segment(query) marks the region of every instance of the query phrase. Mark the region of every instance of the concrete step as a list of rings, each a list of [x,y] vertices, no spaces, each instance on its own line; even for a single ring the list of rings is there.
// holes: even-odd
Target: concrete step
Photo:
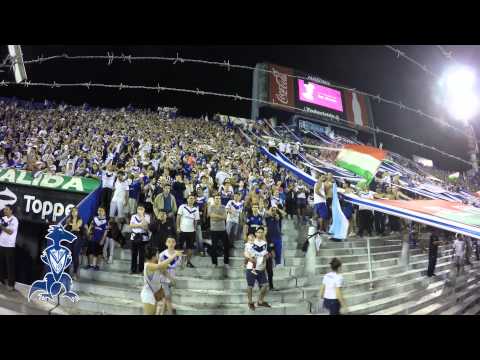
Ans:
[[[372,273],[373,279],[386,277],[405,272],[409,270],[421,269],[423,270],[427,268],[428,262],[427,258],[418,260],[412,261],[408,267],[400,265],[391,266],[378,268],[373,270]],[[369,273],[368,269],[366,270],[359,270],[347,272],[342,272],[346,285],[347,285],[356,281],[361,280],[369,279]],[[437,268],[443,264],[448,262],[451,260],[451,256],[445,256],[437,259]],[[319,276],[312,280],[314,281],[311,285],[317,284],[320,286],[323,280],[323,276]],[[324,273],[321,273],[317,267],[318,275],[324,275]]]
[[[342,273],[347,273],[352,271],[363,270],[368,270],[369,266],[368,261],[359,262],[342,264]],[[399,257],[394,257],[381,260],[372,260],[372,269],[376,269],[383,268],[391,266],[399,265]],[[423,254],[419,254],[415,255],[410,255],[410,261],[412,262],[427,261],[428,259],[427,255]],[[321,265],[315,265],[319,273],[324,274],[330,271],[330,265],[326,264]],[[445,254],[448,256],[450,253]]]
[[[130,260],[131,258],[131,254],[130,249],[123,249],[117,248],[114,252],[114,259],[123,260]],[[296,256],[297,257],[303,257],[304,253],[299,249],[288,249],[284,251],[283,250],[283,255],[285,258],[290,257]],[[243,258],[244,253],[244,249],[243,248],[239,249],[232,249],[230,252],[230,256],[233,257],[239,257]],[[195,256],[196,257],[194,258],[199,257],[201,256]]]
[[[193,306],[200,304],[218,305],[225,304],[245,304],[247,300],[245,291],[237,290],[213,290],[209,289],[205,290],[199,290],[179,289],[175,288],[173,292],[174,303]],[[303,291],[299,288],[294,288],[277,291],[269,291],[266,297],[267,301],[271,303],[294,303],[303,301]]]
[[[225,269],[223,265],[223,260],[219,262],[219,266],[215,269],[211,263],[211,260],[199,262],[198,257],[191,261],[195,264],[195,268],[190,268],[178,269],[177,275],[182,276],[188,276],[211,279],[236,278],[245,278],[244,266],[244,262],[242,261],[233,262],[236,266],[231,265],[230,269]],[[126,260],[114,260],[113,264],[106,264],[102,269],[106,271],[129,272],[130,270],[130,261]],[[283,266],[274,268],[274,275],[282,277],[292,275],[293,267],[288,267]],[[296,274],[300,274],[302,272],[297,271]]]
[[[447,310],[442,311],[438,314],[443,315],[461,315],[467,311],[475,305],[480,301],[480,281],[477,281],[477,283],[468,287],[464,292],[466,297],[463,299],[456,294],[455,298],[452,300],[456,303],[450,305]]]
[[[127,299],[137,301],[140,299],[140,293],[143,285],[133,286],[125,284],[121,284],[102,281],[81,279],[74,283],[74,289],[79,293],[89,294],[108,297]]]
[[[0,315],[27,315],[25,314],[11,310],[6,308],[0,307]]]
[[[480,288],[479,278],[477,276],[476,280],[472,280],[472,283],[464,288],[457,289],[457,292],[447,296],[439,296],[435,299],[432,299],[430,304],[411,313],[411,315],[459,315],[475,301],[478,296],[476,294]]]
[[[223,279],[203,279],[196,276],[184,276],[179,273],[177,275],[177,288],[196,289],[215,289],[219,290],[228,289],[242,289],[246,288],[246,282],[245,278]],[[143,276],[139,274],[135,274],[131,275],[125,272],[105,271],[102,270],[98,271],[80,269],[80,279],[97,281],[125,285],[128,287],[138,287],[143,285]],[[277,276],[274,275],[274,285],[280,289],[297,287],[297,278],[286,276],[282,277],[277,274]],[[301,285],[305,284],[306,279],[299,278]],[[188,269],[193,272],[198,269]]]
[[[477,302],[477,304],[473,306],[464,313],[461,315],[480,315],[480,303]]]
[[[364,255],[345,255],[341,256],[341,260],[343,265],[350,263],[363,262],[368,262],[368,255],[366,254]],[[401,251],[392,251],[376,253],[372,253],[372,260],[375,261],[394,258],[399,258]],[[285,264],[288,266],[304,266],[305,258],[304,256],[300,257],[290,257],[285,259]],[[328,265],[330,262],[333,256],[330,255],[326,256],[321,253],[316,258],[316,265]],[[425,254],[427,253],[422,253],[420,249],[410,250],[410,255],[413,256],[414,255]]]
[[[301,248],[301,244],[297,243],[298,242],[286,241],[284,238],[282,241],[282,250],[295,250],[299,248]],[[245,242],[243,241],[235,241],[233,245],[234,249],[240,249],[244,250],[245,248]]]
[[[246,296],[244,293],[243,302],[235,303],[224,303],[220,304],[212,303],[200,304],[196,303],[188,304],[176,304],[180,296],[174,295],[174,305],[177,310],[177,315],[246,315],[250,314],[259,315],[300,315],[307,314],[310,309],[310,303],[299,300],[289,303],[276,302],[274,298],[267,295],[266,300],[272,305],[271,309],[258,308],[255,312],[250,312],[246,304]],[[128,299],[85,293],[81,292],[79,303],[73,304],[68,302],[62,303],[62,307],[71,314],[75,314],[135,315],[139,315],[143,314],[143,309],[140,300],[140,292],[137,293],[137,299]],[[254,291],[254,300],[257,299],[258,294]]]
[[[369,279],[346,282],[345,284],[344,293],[346,298],[352,295],[366,293],[370,291],[370,285],[373,285],[373,289],[380,289],[397,284],[403,283],[412,280],[416,278],[425,277],[426,273],[426,264],[424,268],[412,269],[407,271],[399,272],[386,276],[376,278],[375,277],[371,283]],[[308,286],[304,287],[305,297],[307,299],[318,296],[318,292],[324,276],[318,276],[312,282],[311,278]],[[442,271],[449,270],[451,267],[451,263],[445,261],[445,263],[437,265],[436,272],[438,275],[442,275]]]
[[[140,300],[140,294],[139,292],[137,300],[127,299],[94,294],[79,293],[80,300],[74,304],[67,300],[61,300],[61,308],[70,313],[76,313],[80,312],[92,314],[127,315],[143,315],[143,307]]]
[[[454,288],[446,284],[446,280],[433,280],[425,290],[402,294],[398,295],[399,301],[394,302],[392,299],[383,299],[384,305],[389,304],[381,309],[373,307],[369,307],[366,313],[370,313],[376,315],[405,315],[417,312],[418,314],[427,312],[424,310],[420,310],[426,308],[432,311],[446,309],[438,306],[430,306],[443,299],[447,299],[452,293]],[[471,277],[466,281],[458,284],[454,287],[458,293],[471,284],[479,281],[478,273],[477,275],[473,270],[469,275]]]
[[[367,247],[367,240],[364,238],[351,239],[351,240],[348,239],[344,241],[340,242],[329,240],[326,237],[322,242],[321,249],[333,249],[352,248]],[[401,240],[395,237],[370,237],[370,245],[373,246],[399,245],[401,245]]]
[[[225,304],[221,307],[217,306],[212,307],[210,306],[198,306],[176,305],[177,315],[302,315],[309,314],[310,310],[310,305],[308,302],[288,303],[273,303],[269,302],[272,307],[270,308],[265,308],[257,307],[255,311],[251,311],[246,304]]]
[[[32,298],[32,302],[29,302],[25,295],[20,291],[11,292],[7,292],[5,288],[0,285],[0,307],[6,316],[7,314],[14,315],[12,314],[32,315],[48,315],[48,311],[55,305],[50,306],[46,303],[40,304],[36,299]],[[17,284],[16,285],[16,289],[18,289]]]
[[[188,277],[177,277],[176,281],[178,289],[193,289],[198,290],[202,289],[221,290],[246,290],[246,279],[237,279],[219,280],[211,281]],[[304,286],[306,282],[306,278],[294,278],[296,277],[278,278],[274,277],[273,281],[274,285],[277,289],[287,289]]]
[[[319,256],[332,257],[341,257],[347,255],[368,255],[367,247],[354,247],[352,248],[321,248],[319,252]],[[392,251],[401,251],[401,245],[382,245],[378,246],[371,246],[371,253],[373,254],[380,253]]]

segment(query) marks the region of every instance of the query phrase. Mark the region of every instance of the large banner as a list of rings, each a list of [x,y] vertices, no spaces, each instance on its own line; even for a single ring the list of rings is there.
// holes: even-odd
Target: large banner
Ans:
[[[56,223],[66,216],[72,207],[76,206],[91,192],[100,187],[100,181],[95,179],[41,174],[35,177],[32,172],[9,169],[0,171],[0,211],[8,204],[13,206],[15,215],[19,221],[19,226],[16,245],[16,269],[18,282],[29,284],[38,279],[43,271],[43,267],[40,261],[40,253],[44,247],[45,237],[48,228],[47,221]]]
[[[357,205],[387,214],[410,220],[446,230],[451,232],[458,233],[480,239],[480,209],[472,206],[464,205],[463,203],[444,200],[377,200],[352,194],[343,194],[345,200]],[[316,182],[315,178],[301,170],[290,162],[284,159],[277,154],[272,154],[264,147],[260,147],[259,151],[269,159],[275,162],[289,171],[295,176],[303,181],[312,188]]]
[[[455,202],[443,200],[377,200],[362,198],[356,195],[350,194],[344,196],[345,198],[355,204],[361,206],[377,211],[396,216],[456,233],[461,233],[465,235],[480,239],[480,209],[472,206],[466,205],[460,202]]]

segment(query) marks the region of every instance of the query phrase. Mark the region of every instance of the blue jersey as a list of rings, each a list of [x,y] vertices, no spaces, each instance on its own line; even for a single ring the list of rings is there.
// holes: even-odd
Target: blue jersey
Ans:
[[[263,217],[260,215],[255,215],[257,216],[251,215],[247,218],[246,223],[248,226],[248,234],[255,234],[255,231],[257,227],[263,226]]]
[[[198,207],[200,211],[201,212],[202,212],[207,201],[207,198],[204,196],[200,196],[202,197],[197,197],[194,206]]]
[[[93,239],[91,239],[95,242],[99,242],[103,237],[107,229],[108,223],[108,222],[106,218],[101,219],[98,217],[94,217],[93,222],[93,227],[94,225],[93,232]]]
[[[141,188],[141,184],[140,182],[135,180],[135,181],[132,182],[129,187],[129,198],[138,200],[140,194]]]

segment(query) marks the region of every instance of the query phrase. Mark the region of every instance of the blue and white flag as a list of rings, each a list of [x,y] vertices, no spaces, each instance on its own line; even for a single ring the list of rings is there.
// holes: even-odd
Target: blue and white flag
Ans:
[[[333,220],[329,233],[333,233],[332,238],[339,239],[343,240],[347,237],[348,231],[349,222],[342,210],[340,204],[337,191],[337,186],[334,182],[333,187],[332,212]]]

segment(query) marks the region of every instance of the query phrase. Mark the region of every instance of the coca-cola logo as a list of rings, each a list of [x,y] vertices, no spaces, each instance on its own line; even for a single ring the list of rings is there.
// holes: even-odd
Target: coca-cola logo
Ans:
[[[287,74],[282,73],[278,72],[275,68],[273,68],[273,72],[278,89],[277,94],[275,94],[275,99],[279,101],[280,103],[284,104],[288,104],[288,78]]]

